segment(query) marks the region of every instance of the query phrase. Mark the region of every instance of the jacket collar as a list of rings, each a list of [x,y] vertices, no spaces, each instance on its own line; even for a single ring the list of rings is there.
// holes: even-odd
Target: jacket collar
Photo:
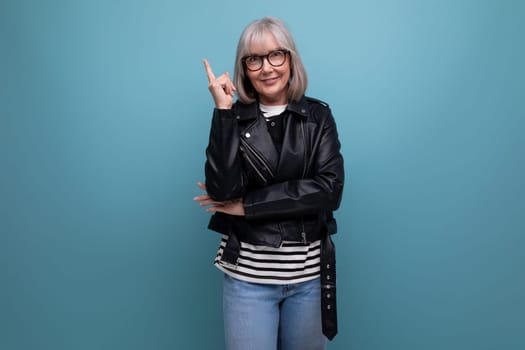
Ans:
[[[235,115],[238,120],[246,120],[255,119],[258,114],[258,102],[254,102],[249,104],[245,104],[238,101],[235,106]],[[306,99],[304,96],[298,101],[289,101],[287,108],[287,110],[293,112],[293,114],[303,117],[308,117],[310,113],[309,112],[308,104]]]

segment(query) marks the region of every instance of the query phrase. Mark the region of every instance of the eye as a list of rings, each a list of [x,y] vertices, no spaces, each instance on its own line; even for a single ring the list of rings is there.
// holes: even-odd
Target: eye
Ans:
[[[260,59],[259,56],[248,56],[246,59],[246,63],[249,64],[251,64],[258,63]]]
[[[269,57],[272,58],[279,58],[283,56],[284,54],[285,53],[281,50],[276,50],[278,51],[274,51],[269,54]]]

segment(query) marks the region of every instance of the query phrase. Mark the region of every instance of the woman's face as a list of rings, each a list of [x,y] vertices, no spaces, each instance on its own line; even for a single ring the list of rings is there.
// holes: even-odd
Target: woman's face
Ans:
[[[284,105],[288,103],[288,85],[290,77],[290,57],[288,53],[285,53],[285,60],[283,64],[277,67],[269,63],[267,56],[262,59],[262,66],[259,70],[251,71],[245,67],[246,76],[248,77],[259,96],[259,102],[266,105]],[[272,34],[266,33],[261,41],[256,44],[252,44],[249,51],[249,55],[263,56],[267,55],[271,52],[282,49]]]

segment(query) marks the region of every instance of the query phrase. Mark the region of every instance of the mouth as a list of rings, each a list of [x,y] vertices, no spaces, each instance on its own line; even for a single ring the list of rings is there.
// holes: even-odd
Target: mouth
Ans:
[[[261,80],[263,84],[268,85],[272,85],[278,81],[279,79],[279,77],[275,77],[273,78],[263,79]]]

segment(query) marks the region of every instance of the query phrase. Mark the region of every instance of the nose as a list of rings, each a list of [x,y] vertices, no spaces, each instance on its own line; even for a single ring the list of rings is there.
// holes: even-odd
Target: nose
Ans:
[[[269,62],[269,61],[268,57],[264,57],[262,61],[262,70],[265,71],[270,71],[274,68],[273,67]]]

